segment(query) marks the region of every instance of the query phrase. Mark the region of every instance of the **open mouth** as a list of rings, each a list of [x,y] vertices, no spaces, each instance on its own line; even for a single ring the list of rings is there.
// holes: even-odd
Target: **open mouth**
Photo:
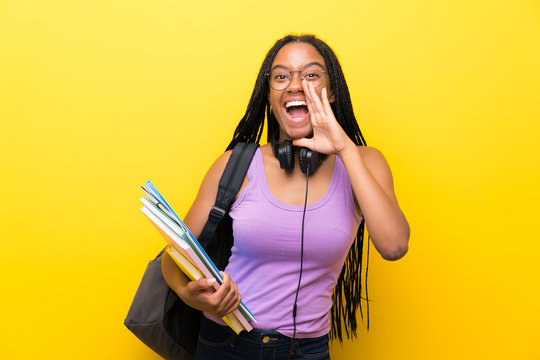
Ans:
[[[309,113],[306,102],[301,100],[297,100],[295,101],[290,101],[285,104],[286,111],[292,121],[299,122],[304,120],[304,119]]]

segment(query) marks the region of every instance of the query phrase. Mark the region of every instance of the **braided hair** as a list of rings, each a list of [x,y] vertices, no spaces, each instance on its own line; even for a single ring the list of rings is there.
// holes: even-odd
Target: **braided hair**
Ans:
[[[310,44],[321,54],[326,64],[330,81],[330,87],[335,99],[331,106],[337,121],[351,140],[357,145],[365,146],[366,142],[360,130],[354,114],[347,85],[339,62],[334,52],[326,43],[312,35],[288,35],[277,41],[269,51],[264,60],[256,80],[254,88],[245,113],[235,130],[233,138],[226,150],[231,150],[238,142],[259,143],[264,127],[265,117],[268,122],[267,142],[277,141],[279,137],[279,126],[268,101],[269,83],[268,76],[277,53],[285,44],[293,42],[302,42]],[[334,290],[331,314],[331,325],[330,338],[343,341],[342,326],[348,338],[356,337],[357,322],[356,317],[358,308],[363,321],[361,287],[361,272],[363,255],[365,223],[363,217],[356,236],[350,249]],[[366,261],[365,289],[367,327],[369,331],[369,304],[367,292],[367,277],[369,258],[369,237],[368,239]]]

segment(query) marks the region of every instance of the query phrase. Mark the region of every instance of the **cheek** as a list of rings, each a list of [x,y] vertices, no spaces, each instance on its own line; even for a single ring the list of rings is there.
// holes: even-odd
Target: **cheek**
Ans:
[[[272,108],[272,110],[274,113],[274,115],[278,115],[275,113],[278,112],[281,105],[280,104],[279,96],[275,95],[277,94],[272,94],[272,91],[268,96],[268,100]]]

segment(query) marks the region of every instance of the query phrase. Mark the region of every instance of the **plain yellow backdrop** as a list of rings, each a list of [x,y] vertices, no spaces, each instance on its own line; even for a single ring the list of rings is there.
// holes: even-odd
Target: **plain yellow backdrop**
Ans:
[[[397,262],[386,262],[372,250],[369,273],[371,330],[360,329],[358,340],[331,345],[332,359],[540,359],[539,269],[536,258],[540,250],[538,231],[540,159],[537,144],[540,127],[540,2],[533,0],[425,1],[421,0],[260,2],[254,1],[69,1],[3,0],[0,4],[0,163],[1,167],[0,254],[0,359],[157,359],[122,323],[148,260],[165,244],[138,209],[139,185],[150,179],[184,216],[210,163],[225,149],[249,99],[260,64],[274,41],[290,32],[316,33],[334,48],[343,65],[357,117],[368,143],[384,152],[393,171],[396,193],[412,229],[409,255]]]

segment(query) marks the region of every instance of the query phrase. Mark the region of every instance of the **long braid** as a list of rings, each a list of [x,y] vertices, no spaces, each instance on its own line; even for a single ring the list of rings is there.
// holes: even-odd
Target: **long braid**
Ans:
[[[288,35],[275,43],[266,56],[260,70],[249,102],[245,113],[235,130],[233,138],[226,150],[231,150],[238,142],[259,143],[264,127],[265,116],[268,122],[267,137],[267,142],[277,141],[279,134],[279,126],[268,101],[268,93],[269,89],[268,76],[273,62],[280,49],[289,42],[304,42],[313,45],[324,59],[326,64],[330,81],[330,87],[335,99],[331,106],[337,121],[351,140],[357,145],[367,145],[355,117],[348,88],[339,62],[334,52],[326,43],[312,35]],[[362,321],[364,318],[361,300],[366,300],[366,308],[367,326],[369,331],[369,300],[367,294],[367,278],[369,258],[369,240],[364,244],[364,234],[365,222],[362,218],[357,234],[349,251],[333,293],[333,303],[331,311],[331,326],[330,337],[342,341],[342,323],[344,326],[347,338],[356,337],[357,324],[356,314],[359,308]],[[364,245],[367,250],[365,282],[365,298],[361,297],[362,289],[361,278],[363,253]]]

